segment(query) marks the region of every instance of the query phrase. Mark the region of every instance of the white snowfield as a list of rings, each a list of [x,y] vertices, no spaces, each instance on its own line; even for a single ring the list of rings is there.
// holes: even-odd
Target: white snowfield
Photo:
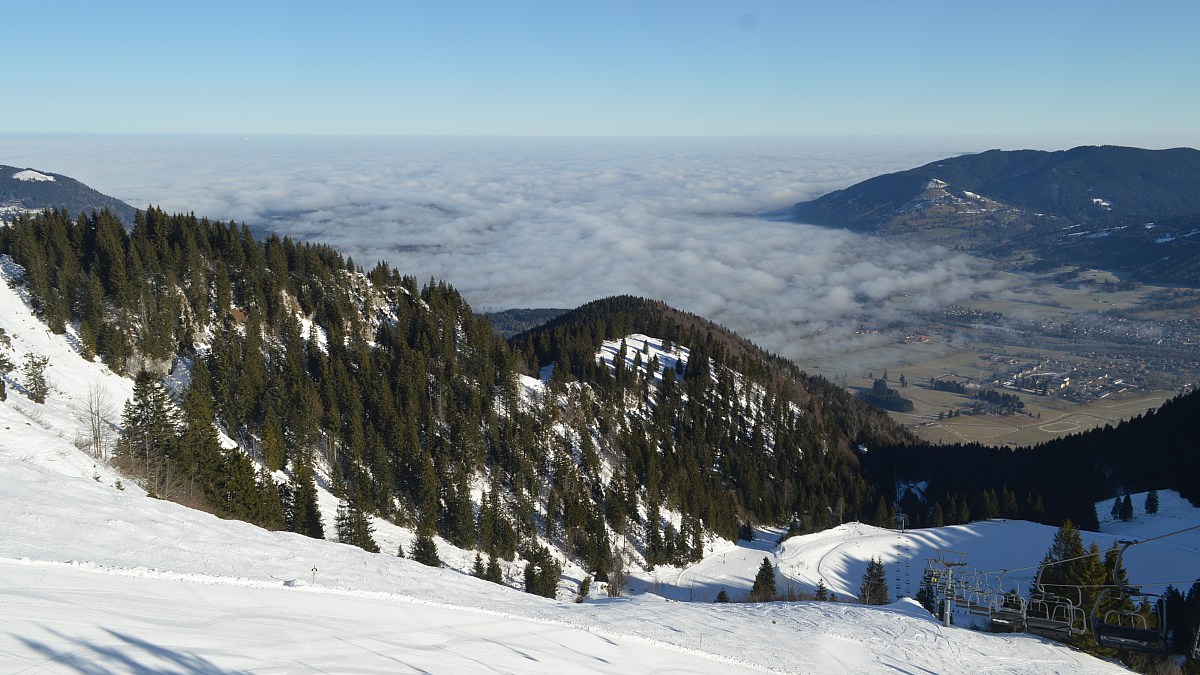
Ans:
[[[48,175],[32,170],[23,170],[15,173],[12,177],[17,180],[26,181],[48,181],[52,182],[56,180],[53,176]]]
[[[0,673],[556,673],[1036,673],[1125,672],[1117,666],[1035,637],[987,634],[941,625],[910,600],[879,608],[837,603],[714,604],[691,589],[697,602],[677,602],[649,593],[613,600],[601,597],[596,587],[586,603],[549,600],[389,555],[410,534],[377,522],[382,554],[288,533],[274,533],[153,499],[75,445],[86,427],[80,417],[90,390],[96,387],[110,395],[116,423],[132,383],[78,356],[70,337],[49,334],[14,290],[0,282],[0,325],[8,339],[0,348],[16,365],[29,353],[49,357],[50,395],[42,406],[23,393],[20,367],[5,377],[9,396],[0,410]],[[821,574],[838,595],[852,594],[859,556],[896,536],[886,531],[846,526],[829,532],[791,540],[777,555],[783,572],[803,581]],[[717,543],[706,560],[685,570],[660,569],[656,576],[676,575],[657,585],[666,595],[681,596],[700,579],[727,585],[732,596],[744,594],[763,555],[776,556],[771,541],[739,546]],[[921,535],[940,541],[965,531],[980,542],[1016,526],[1019,539],[1030,525],[991,523],[971,529],[944,528]],[[1039,558],[1048,540],[1028,544],[1027,557]]]

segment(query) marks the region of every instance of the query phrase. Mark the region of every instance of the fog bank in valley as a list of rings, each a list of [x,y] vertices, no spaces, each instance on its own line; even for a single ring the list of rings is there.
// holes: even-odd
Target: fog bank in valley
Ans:
[[[294,238],[331,244],[366,268],[381,259],[423,281],[432,276],[454,284],[476,308],[571,307],[615,293],[648,296],[713,319],[786,356],[802,357],[884,338],[854,335],[862,320],[884,318],[912,308],[941,306],[998,287],[984,262],[940,249],[905,246],[838,230],[772,220],[767,214],[874,175],[992,146],[960,139],[546,139],[95,136],[83,137],[7,137],[5,162],[66,174],[141,208],[149,204],[274,230]]]

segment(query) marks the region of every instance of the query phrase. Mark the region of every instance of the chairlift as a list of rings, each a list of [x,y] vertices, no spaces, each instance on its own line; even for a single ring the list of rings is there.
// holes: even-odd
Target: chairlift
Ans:
[[[1168,647],[1166,605],[1160,595],[1142,592],[1136,587],[1124,586],[1116,589],[1107,589],[1099,595],[1091,616],[1091,626],[1094,639],[1098,646],[1114,648],[1119,650],[1165,656]]]
[[[1082,590],[1078,586],[1042,584],[1042,576],[1045,566],[1039,569],[1028,600],[1025,613],[1025,628],[1029,632],[1060,641],[1084,634],[1088,624],[1088,616],[1082,607]]]
[[[1165,656],[1168,650],[1166,604],[1160,595],[1143,592],[1138,588],[1114,577],[1115,588],[1105,589],[1098,597],[1091,613],[1090,622],[1094,640],[1097,645],[1126,651]],[[1125,541],[1118,552],[1114,569],[1121,569],[1121,559],[1128,548],[1139,543]]]
[[[993,603],[990,614],[990,624],[992,629],[997,632],[1021,632],[1025,630],[1025,625],[1028,602],[1020,593],[1019,588],[1015,588],[1009,591],[1001,593],[993,597]]]
[[[975,589],[968,592],[966,596],[966,601],[963,605],[970,615],[991,618],[994,601],[992,594],[989,590],[983,590]]]

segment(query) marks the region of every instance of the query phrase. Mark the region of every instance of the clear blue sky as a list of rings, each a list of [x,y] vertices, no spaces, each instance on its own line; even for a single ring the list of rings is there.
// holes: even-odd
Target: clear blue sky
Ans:
[[[2,2],[0,132],[90,132],[547,135],[1065,134],[1105,137],[1144,134],[1200,136],[1200,2],[1025,0],[757,2],[653,1],[399,1],[63,2]]]

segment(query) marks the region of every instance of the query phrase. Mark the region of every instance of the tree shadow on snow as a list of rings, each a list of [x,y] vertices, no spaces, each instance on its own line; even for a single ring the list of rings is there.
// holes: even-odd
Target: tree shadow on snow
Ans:
[[[112,639],[101,642],[80,638],[72,638],[50,629],[45,630],[56,638],[52,644],[25,637],[17,638],[26,646],[43,655],[56,665],[64,666],[84,675],[109,675],[119,673],[131,673],[139,675],[160,675],[182,673],[200,673],[226,675],[239,675],[249,672],[223,669],[207,659],[191,651],[161,646],[133,636],[106,629],[105,631]]]

